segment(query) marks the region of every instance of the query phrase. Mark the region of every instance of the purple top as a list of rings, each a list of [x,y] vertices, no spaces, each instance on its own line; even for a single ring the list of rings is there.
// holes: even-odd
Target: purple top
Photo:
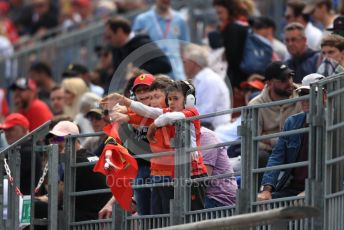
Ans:
[[[237,184],[234,176],[228,178],[209,181],[209,185],[206,192],[206,196],[226,205],[234,205],[236,197]],[[231,165],[225,148],[218,148],[216,149],[202,150],[204,164],[207,165],[212,166],[213,168],[212,176],[230,173],[233,173],[233,169]],[[205,146],[219,143],[216,133],[206,128],[202,127],[201,130],[201,146]]]

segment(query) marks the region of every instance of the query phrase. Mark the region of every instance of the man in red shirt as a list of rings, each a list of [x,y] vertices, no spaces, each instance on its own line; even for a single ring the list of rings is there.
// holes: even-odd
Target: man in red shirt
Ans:
[[[10,86],[10,90],[13,90],[13,100],[16,108],[16,112],[20,113],[26,117],[30,121],[29,132],[35,129],[44,123],[52,119],[53,115],[47,105],[41,100],[37,99],[36,92],[37,88],[34,82],[30,79],[23,78],[19,78]]]

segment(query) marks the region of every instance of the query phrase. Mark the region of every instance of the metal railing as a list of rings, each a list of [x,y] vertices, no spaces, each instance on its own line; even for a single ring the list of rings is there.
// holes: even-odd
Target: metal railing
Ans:
[[[294,207],[301,210],[303,206],[310,206],[319,210],[320,214],[312,219],[307,216],[298,220],[280,220],[286,224],[285,229],[305,230],[316,229],[329,230],[344,229],[343,215],[344,199],[343,183],[344,179],[343,170],[343,141],[344,113],[343,94],[344,74],[321,80],[312,86],[310,95],[303,97],[254,106],[243,107],[212,114],[189,118],[176,122],[176,136],[174,141],[175,151],[157,154],[140,155],[140,157],[148,159],[169,154],[174,154],[175,162],[175,179],[169,184],[155,184],[135,185],[133,189],[139,189],[156,186],[174,185],[174,198],[171,202],[171,213],[161,215],[135,216],[123,212],[118,206],[114,204],[112,219],[75,222],[75,198],[82,195],[109,192],[109,189],[75,192],[76,168],[90,165],[83,163],[76,163],[75,140],[82,136],[100,135],[101,133],[70,136],[66,138],[65,177],[65,185],[63,215],[61,222],[60,229],[98,229],[102,228],[111,229],[147,229],[167,227],[176,225],[197,223],[201,221],[206,221],[221,218],[228,220],[240,214],[255,213],[249,218],[253,218],[260,213],[274,211],[278,208]],[[226,142],[213,145],[198,147],[191,147],[190,135],[190,122],[196,119],[227,114],[240,111],[243,120],[238,130],[240,137],[242,162],[241,171],[241,187],[237,192],[236,205],[195,211],[190,210],[190,186],[185,186],[195,180],[190,179],[190,153],[196,150],[202,150],[227,146],[237,142]],[[265,107],[278,106],[287,103],[295,103],[305,99],[310,99],[309,126],[295,130],[265,135],[257,135],[258,110]],[[309,133],[308,161],[277,166],[258,168],[259,141],[276,137],[287,136],[304,133]],[[298,167],[308,166],[308,176],[305,188],[305,195],[261,201],[256,200],[258,189],[258,179],[257,174],[273,170],[279,170]],[[12,198],[9,208],[9,218],[4,222],[6,227],[17,226],[19,220],[13,217],[17,213],[15,192],[12,188],[9,194]],[[24,140],[20,140],[0,153],[11,152],[15,154],[17,145]],[[274,229],[275,224],[260,224],[260,229]],[[41,135],[30,134],[36,140],[48,132],[46,125]],[[233,176],[233,173],[215,176],[219,178]],[[52,229],[57,229],[55,223],[50,222]],[[198,180],[208,180],[213,178],[203,178]],[[325,91],[315,89],[326,89],[327,97]],[[12,163],[19,163],[16,159]],[[224,224],[223,220],[218,222]],[[0,154],[1,159],[4,154]]]
[[[270,230],[279,230],[288,229],[288,222],[294,220],[307,218],[316,216],[320,213],[317,209],[310,207],[289,207],[285,208],[275,208],[277,209],[246,214],[242,214],[230,217],[231,218],[221,218],[205,221],[199,221],[195,223],[191,223],[182,225],[173,226],[160,229],[169,230],[190,230],[195,229],[199,230],[214,229],[229,229],[227,230],[236,229],[249,229],[250,227],[271,225]]]
[[[0,229],[19,229],[20,222],[19,221],[19,197],[16,191],[16,186],[20,187],[20,176],[21,156],[20,158],[21,145],[29,142],[32,148],[31,155],[31,162],[25,162],[26,164],[31,165],[31,179],[31,185],[30,194],[23,194],[26,195],[31,195],[31,203],[30,212],[31,220],[30,225],[32,230],[34,225],[44,225],[48,226],[48,229],[57,229],[58,203],[57,205],[58,189],[58,149],[57,145],[47,145],[39,144],[38,141],[40,141],[45,137],[49,130],[50,121],[41,126],[4,149],[0,153],[1,163],[1,172],[3,172],[4,162],[4,158],[7,157],[10,171],[14,182],[14,186],[11,186],[8,182],[8,194],[7,194],[3,194],[3,187],[4,177],[2,176],[0,180],[0,188],[1,199],[5,195],[8,197],[8,206],[4,208],[1,201],[0,204],[0,215],[3,217],[3,210],[7,208],[7,216],[1,219],[0,225]],[[48,176],[48,197],[49,197],[47,205],[48,210],[47,219],[39,219],[35,218],[35,187],[36,189],[35,179],[37,175],[35,175],[36,169],[36,154],[41,154],[46,153],[49,167]]]

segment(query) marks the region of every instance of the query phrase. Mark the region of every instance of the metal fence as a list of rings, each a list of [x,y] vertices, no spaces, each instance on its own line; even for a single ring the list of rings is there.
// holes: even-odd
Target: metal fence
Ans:
[[[57,229],[58,211],[57,196],[58,198],[58,150],[57,145],[49,145],[39,144],[43,137],[48,133],[50,122],[48,122],[20,139],[0,152],[1,163],[0,196],[2,201],[4,201],[4,197],[7,197],[7,206],[4,205],[5,202],[0,202],[0,210],[1,216],[0,229],[18,229],[21,224],[19,219],[20,213],[19,203],[20,197],[17,193],[17,186],[20,190],[20,186],[21,152],[21,146],[25,143],[30,143],[32,149],[31,154],[31,162],[23,162],[23,164],[31,165],[31,179],[31,190],[30,188],[31,194],[23,194],[26,195],[31,195],[31,203],[29,211],[31,218],[29,223],[32,230],[34,225],[45,225],[49,227],[49,229]],[[35,187],[36,189],[35,179],[37,175],[35,175],[36,161],[36,154],[47,155],[47,163],[49,167],[48,176],[43,179],[48,179],[48,197],[49,197],[47,205],[48,213],[48,219],[42,219],[34,218],[35,208]],[[6,194],[4,194],[4,183],[5,179],[8,180],[8,189]],[[8,164],[5,168],[6,161],[3,161],[6,157],[8,160]],[[7,173],[3,176],[4,168],[6,169]],[[13,177],[13,183],[12,185],[11,179]]]
[[[90,194],[109,192],[109,189],[75,192],[76,168],[85,166],[85,163],[76,163],[74,144],[78,137],[88,135],[70,136],[67,139],[65,163],[65,184],[63,214],[58,220],[60,229],[140,229],[144,230],[205,221],[248,213],[258,213],[285,207],[291,207],[310,206],[320,210],[320,215],[313,218],[302,218],[298,220],[288,221],[286,229],[300,230],[315,229],[329,230],[344,229],[343,213],[344,203],[343,145],[344,109],[343,99],[344,87],[344,74],[325,79],[313,85],[309,96],[254,106],[244,107],[182,120],[176,123],[176,136],[174,141],[175,151],[167,153],[139,155],[143,158],[150,158],[173,153],[175,157],[175,179],[170,185],[174,185],[174,198],[171,202],[171,209],[170,213],[162,215],[138,216],[125,213],[115,204],[112,219],[104,220],[94,220],[78,222],[74,222],[75,206],[74,208],[75,197]],[[190,153],[194,151],[222,147],[238,142],[225,142],[214,145],[195,148],[191,147],[190,136],[190,124],[191,120],[232,113],[241,112],[242,122],[238,130],[240,137],[242,162],[241,171],[241,187],[237,192],[237,205],[218,208],[190,211],[190,186],[185,186],[193,181],[190,177]],[[299,133],[309,133],[308,160],[292,164],[261,168],[258,167],[258,141],[275,137],[292,135]],[[293,168],[301,166],[308,166],[308,178],[306,182],[305,196],[299,196],[262,201],[256,201],[258,189],[258,174],[271,170]],[[288,103],[296,103],[305,99],[310,100],[309,127],[266,135],[257,135],[258,110],[265,107],[278,106]],[[8,195],[12,196],[8,207],[9,213],[8,219],[4,221],[7,230],[12,226],[18,226],[18,221],[16,217],[18,203],[13,188]],[[19,142],[1,152],[0,158],[4,158],[4,151],[13,154]],[[39,134],[34,132],[31,136],[44,136],[48,131],[46,125]],[[156,183],[146,185],[134,185],[135,189],[158,186]],[[259,229],[274,229],[272,224],[260,225]],[[51,225],[51,229],[57,229],[55,223],[48,221]],[[233,176],[232,174],[218,176],[226,177]],[[13,163],[19,163],[16,159]],[[212,178],[203,178],[207,180]]]

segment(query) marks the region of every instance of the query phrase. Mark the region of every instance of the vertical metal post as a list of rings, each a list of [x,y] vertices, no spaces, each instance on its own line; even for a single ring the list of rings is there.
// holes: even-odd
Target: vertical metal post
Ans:
[[[190,189],[190,187],[185,184],[187,178],[189,178],[190,172],[190,155],[186,151],[187,146],[189,146],[190,142],[190,130],[189,123],[184,120],[176,122],[176,126],[175,145],[176,146],[175,161],[175,174],[174,195],[174,199],[171,203],[170,208],[171,212],[171,225],[183,224],[185,221],[185,213],[189,205],[190,199],[187,199]]]
[[[309,192],[308,197],[306,195],[306,203],[318,208],[322,211],[319,217],[314,218],[312,229],[316,230],[319,229],[319,230],[323,228],[324,210],[324,180],[323,175],[325,167],[325,159],[324,154],[325,150],[323,141],[324,137],[324,117],[323,92],[320,85],[316,84],[312,86],[310,93],[310,105],[309,120],[310,124],[309,147],[308,153],[310,165],[309,166],[309,186],[311,187],[305,190]],[[315,91],[317,87],[319,90]]]
[[[19,198],[17,194],[16,195],[15,187],[10,185],[10,181],[9,183],[9,192],[8,199],[9,197],[8,216],[8,220],[9,228],[19,228]],[[14,182],[19,188],[20,186],[20,162],[21,160],[19,151],[20,147],[18,147],[13,150],[10,151],[8,156],[9,160],[9,164]]]
[[[237,197],[236,214],[248,213],[250,211],[251,203],[250,189],[251,179],[251,158],[252,154],[251,153],[252,149],[251,147],[252,139],[250,131],[250,118],[248,109],[244,109],[242,112],[242,120],[241,125],[238,129],[239,134],[241,137],[241,163],[242,161],[241,170],[241,188],[238,190]]]
[[[113,211],[112,213],[112,217],[111,230],[124,230],[125,228],[125,214],[123,210],[119,205],[117,202],[115,202],[112,207]]]
[[[5,229],[5,225],[3,213],[4,207],[5,209],[4,205],[3,200],[4,202],[4,195],[3,191],[4,186],[3,182],[4,176],[4,153],[1,153],[0,156],[0,229]]]
[[[48,190],[49,197],[48,210],[48,220],[49,218],[48,229],[51,230],[55,230],[57,229],[58,209],[58,153],[58,147],[55,143],[54,145],[50,145],[48,149],[48,167],[49,165],[48,178],[49,183]]]
[[[70,195],[71,192],[75,191],[75,175],[76,168],[71,166],[75,164],[76,154],[75,148],[75,144],[76,138],[72,138],[68,137],[66,139],[65,153],[64,158],[65,162],[64,179],[64,188],[63,203],[63,207],[65,215],[65,228],[63,229],[70,229],[70,225],[73,220],[74,222],[75,216],[75,197]]]
[[[31,215],[30,224],[30,229],[34,229],[34,225],[35,209],[35,201],[34,203],[35,197],[35,193],[33,192],[35,188],[35,184],[36,180],[35,181],[36,175],[35,176],[36,172],[36,149],[37,151],[36,142],[37,140],[35,136],[32,138],[31,157],[31,162],[26,162],[31,164],[31,175],[30,188],[31,194],[30,192],[31,198],[31,202],[30,217]]]

